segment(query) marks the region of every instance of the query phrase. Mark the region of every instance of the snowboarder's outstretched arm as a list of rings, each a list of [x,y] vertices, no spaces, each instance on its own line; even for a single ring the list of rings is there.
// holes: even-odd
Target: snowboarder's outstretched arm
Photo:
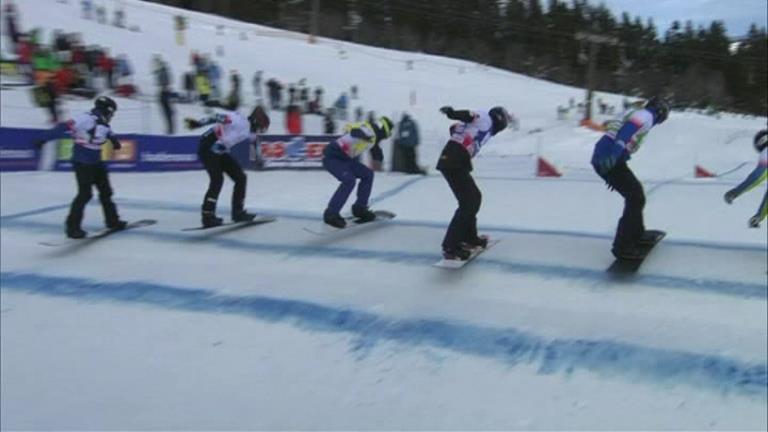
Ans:
[[[40,147],[48,141],[55,139],[66,137],[71,129],[71,121],[59,123],[52,128],[44,132],[40,138],[35,141],[35,146]]]
[[[729,204],[736,198],[742,194],[754,188],[767,178],[768,178],[768,163],[762,160],[758,165],[748,176],[745,180],[735,187],[727,192],[724,196],[725,201]]]
[[[768,149],[764,149],[761,155],[760,160],[756,168],[750,173],[746,179],[734,188],[725,193],[724,199],[729,205],[740,195],[754,188],[767,179],[768,179]],[[749,226],[754,228],[759,227],[760,222],[768,216],[768,192],[766,192],[756,214],[751,217],[748,222]]]
[[[760,222],[768,216],[768,191],[767,191],[762,201],[757,213],[749,219],[749,226],[755,228],[759,227]]]
[[[468,110],[455,110],[449,106],[440,107],[440,111],[448,117],[449,119],[456,120],[466,123],[470,123],[475,120],[476,116],[472,111]]]
[[[194,129],[209,125],[211,124],[220,123],[226,124],[232,122],[226,114],[216,114],[211,116],[205,117],[199,119],[187,118],[184,119],[186,125],[188,129]]]

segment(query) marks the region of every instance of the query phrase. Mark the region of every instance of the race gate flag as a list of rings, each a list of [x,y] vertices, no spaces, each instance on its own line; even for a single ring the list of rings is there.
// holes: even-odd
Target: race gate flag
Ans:
[[[251,154],[251,160],[254,165],[263,169],[282,168],[321,168],[324,148],[339,137],[332,135],[264,135],[259,137],[258,154]]]

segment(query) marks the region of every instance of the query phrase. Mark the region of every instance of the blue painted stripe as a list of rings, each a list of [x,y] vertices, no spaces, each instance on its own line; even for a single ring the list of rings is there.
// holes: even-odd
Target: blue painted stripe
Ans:
[[[219,246],[231,251],[236,250],[265,253],[272,255],[279,253],[301,257],[334,258],[352,260],[372,261],[410,265],[429,266],[439,259],[439,254],[392,250],[388,251],[305,244],[280,244],[246,241],[239,237],[214,236],[205,238],[205,244]],[[750,283],[726,280],[664,275],[642,274],[627,282],[662,288],[700,293],[704,292],[738,297],[763,299],[768,298],[768,289],[763,283]],[[472,263],[473,267],[481,267],[512,274],[522,274],[534,277],[556,278],[602,284],[615,284],[621,282],[612,278],[603,269],[599,269],[495,259],[488,255]],[[168,232],[155,229],[138,229],[124,232],[120,236],[132,236],[178,243],[200,242],[201,238],[180,232]],[[30,221],[11,221],[5,225],[26,229],[44,229],[60,233],[61,227],[53,224]]]
[[[491,232],[530,235],[538,235],[613,240],[613,234],[592,233],[583,231],[543,229],[532,229],[509,226],[489,225],[484,224],[480,227],[482,231]],[[763,245],[758,245],[738,243],[713,242],[665,239],[664,244],[668,246],[673,245],[679,246],[718,250],[748,251],[765,253],[768,249]],[[153,210],[165,210],[197,213],[201,210],[198,204],[169,203],[164,201],[126,199],[117,201],[120,207]],[[264,208],[252,208],[252,211],[272,216],[289,219],[316,221],[320,220],[319,213],[313,212]],[[417,221],[398,218],[387,223],[394,225],[431,228],[443,230],[447,228],[447,222]],[[62,207],[57,206],[34,210],[26,213],[37,214],[57,210]],[[223,206],[220,210],[225,213],[229,210]]]
[[[474,175],[475,180],[492,181],[529,182],[573,183],[599,183],[604,184],[604,181],[594,174],[594,178],[585,178],[563,177],[554,178],[550,177],[503,176],[483,175]],[[703,186],[732,186],[740,183],[736,180],[708,179],[704,181],[696,179],[687,175],[681,177],[670,179],[648,180],[641,180],[643,185],[650,186],[672,185],[681,186],[692,186],[696,187]],[[433,178],[438,176],[429,176]]]
[[[387,191],[381,193],[374,197],[369,200],[371,204],[374,204],[398,194],[402,192],[411,186],[427,178],[426,176],[419,176],[409,180],[394,188]]]
[[[413,346],[426,346],[449,350],[462,354],[494,359],[510,366],[530,364],[537,367],[540,374],[569,373],[582,370],[620,377],[632,381],[638,379],[666,385],[681,384],[721,392],[763,397],[768,394],[768,367],[765,363],[753,364],[721,356],[647,347],[613,340],[559,339],[550,340],[511,328],[495,328],[445,320],[423,319],[394,319],[368,312],[351,309],[344,309],[301,301],[259,296],[238,296],[221,294],[211,290],[186,288],[147,282],[103,282],[86,279],[11,272],[0,272],[2,290],[94,301],[110,301],[147,305],[174,310],[247,316],[261,321],[285,323],[310,331],[337,332],[355,335],[357,339],[351,349],[369,348],[383,341],[392,341]]]
[[[71,204],[60,204],[58,205],[50,206],[31,210],[13,214],[0,216],[0,221],[13,220],[30,216],[37,215],[59,210],[61,209],[68,208]]]

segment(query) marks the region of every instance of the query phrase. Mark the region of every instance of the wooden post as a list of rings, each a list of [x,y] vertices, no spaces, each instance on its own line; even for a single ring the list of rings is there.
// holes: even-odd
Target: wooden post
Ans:
[[[613,46],[619,43],[617,38],[610,36],[606,36],[592,33],[578,32],[575,36],[575,40],[581,40],[589,42],[589,57],[587,73],[587,86],[584,116],[583,121],[591,120],[592,116],[592,107],[593,95],[595,84],[595,73],[597,56],[599,52],[600,45],[609,45]]]

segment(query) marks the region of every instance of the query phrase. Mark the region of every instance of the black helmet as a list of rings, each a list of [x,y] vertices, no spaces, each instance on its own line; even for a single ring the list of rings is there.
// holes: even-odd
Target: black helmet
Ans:
[[[509,122],[509,115],[506,109],[500,106],[496,106],[489,110],[489,115],[492,120],[492,134],[494,135],[506,128]]]
[[[656,113],[655,124],[660,124],[664,122],[667,118],[670,111],[670,106],[668,102],[662,97],[654,96],[649,99],[645,104],[645,108],[650,108]]]
[[[768,146],[768,129],[763,129],[756,134],[754,138],[753,143],[754,147],[757,152],[760,152]]]
[[[95,100],[94,109],[100,113],[111,118],[114,113],[117,109],[117,105],[115,101],[111,98],[106,96],[100,96]]]
[[[266,113],[261,105],[257,105],[254,109],[249,116],[248,119],[250,123],[252,132],[266,132],[270,125],[270,118]]]

